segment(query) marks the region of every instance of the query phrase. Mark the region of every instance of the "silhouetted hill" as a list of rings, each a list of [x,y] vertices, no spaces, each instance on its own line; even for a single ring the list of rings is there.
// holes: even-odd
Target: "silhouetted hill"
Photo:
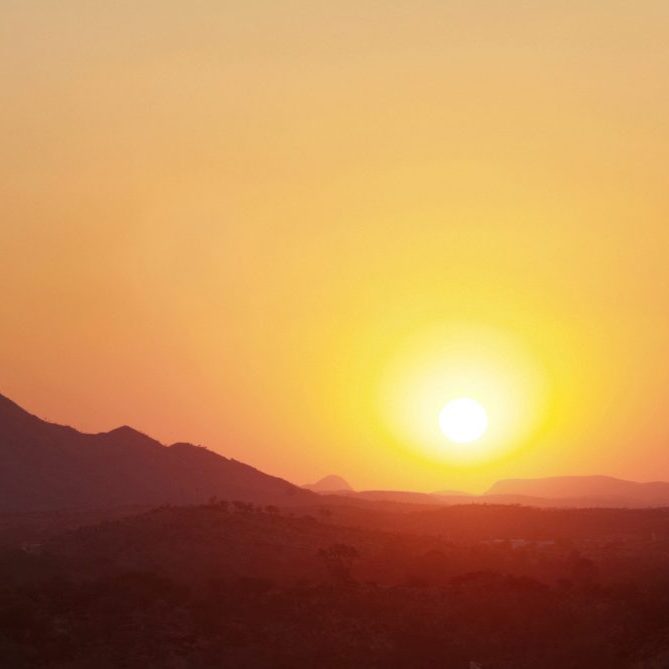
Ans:
[[[498,499],[502,496],[520,496],[528,498],[547,498],[552,501],[560,501],[564,504],[565,500],[571,500],[573,505],[624,506],[662,506],[669,505],[669,482],[653,482],[643,483],[602,476],[565,476],[534,479],[512,479],[497,481],[484,495],[488,497],[493,495]]]
[[[68,570],[79,578],[96,578],[117,571],[144,573],[153,572],[179,580],[205,582],[209,579],[267,578],[279,582],[318,581],[327,576],[320,551],[334,545],[352,545],[358,553],[355,570],[358,579],[400,584],[415,567],[417,575],[427,576],[421,565],[435,550],[443,554],[438,569],[429,576],[438,580],[476,569],[502,568],[500,552],[516,550],[503,542],[516,542],[542,551],[545,559],[565,560],[578,546],[603,560],[611,559],[611,550],[619,554],[609,567],[624,575],[619,559],[629,559],[629,549],[643,547],[647,558],[658,559],[665,565],[669,559],[666,548],[669,537],[669,509],[544,509],[497,505],[467,505],[455,507],[417,507],[413,512],[369,513],[352,525],[336,514],[299,515],[241,502],[157,508],[148,512],[58,534],[39,546],[39,552],[70,566]],[[545,570],[548,563],[525,564],[522,568]],[[478,564],[472,560],[477,551],[480,559]]]
[[[387,516],[386,529],[335,524],[322,507],[319,519],[246,504],[215,503],[200,506],[159,508],[144,514],[59,534],[42,543],[0,551],[0,640],[3,667],[69,669],[95,667],[103,669],[159,667],[189,669],[294,667],[431,669],[481,666],[492,669],[558,669],[587,667],[613,669],[657,669],[665,667],[669,649],[666,634],[669,556],[669,509],[616,510],[612,509],[545,510],[508,506],[417,507]]]
[[[212,496],[266,504],[286,505],[311,501],[316,495],[279,478],[273,477],[243,463],[223,457],[205,448],[183,443],[167,446],[129,427],[125,426],[101,434],[84,434],[72,428],[49,423],[30,414],[10,400],[0,395],[0,512],[36,511],[41,510],[97,508],[131,505],[181,504],[204,502]]]
[[[387,534],[368,529],[338,526],[308,515],[294,516],[285,513],[269,512],[262,507],[244,503],[224,503],[207,505],[157,508],[149,512],[63,533],[44,545],[44,550],[69,562],[80,576],[98,576],[122,565],[124,570],[144,572],[150,569],[181,580],[217,578],[263,577],[279,580],[315,579],[323,577],[323,566],[318,556],[318,551],[331,545],[344,543],[354,545],[368,557],[374,555],[380,558],[386,552],[390,539]]]
[[[302,487],[317,492],[338,492],[351,491],[353,490],[346,480],[339,476],[335,475],[329,475],[312,484],[306,484]]]

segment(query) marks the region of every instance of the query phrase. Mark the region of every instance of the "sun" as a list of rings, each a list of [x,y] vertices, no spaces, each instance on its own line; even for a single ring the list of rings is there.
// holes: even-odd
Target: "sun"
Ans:
[[[442,408],[439,414],[439,424],[442,432],[449,440],[458,444],[467,444],[478,440],[487,432],[489,422],[488,415],[484,407],[476,400],[466,397],[461,397],[450,401]]]
[[[549,388],[543,370],[524,343],[505,333],[482,326],[464,324],[435,326],[418,332],[407,338],[388,361],[379,381],[379,415],[388,431],[388,443],[406,450],[408,457],[424,457],[437,462],[476,469],[498,460],[512,457],[530,444],[535,432],[547,418]]]

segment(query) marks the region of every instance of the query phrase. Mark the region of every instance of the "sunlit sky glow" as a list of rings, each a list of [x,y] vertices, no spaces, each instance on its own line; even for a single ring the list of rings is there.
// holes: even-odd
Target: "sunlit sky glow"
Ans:
[[[164,441],[192,440],[299,483],[337,472],[358,488],[481,489],[501,477],[601,473],[639,479],[669,478],[667,391],[669,384],[669,234],[666,187],[669,141],[669,4],[657,1],[444,2],[440,0],[321,2],[123,0],[118,2],[7,0],[1,4],[0,204],[1,302],[0,391],[42,416],[94,432],[129,423]],[[449,458],[437,417],[448,398],[474,396],[489,412],[490,428],[465,458]]]

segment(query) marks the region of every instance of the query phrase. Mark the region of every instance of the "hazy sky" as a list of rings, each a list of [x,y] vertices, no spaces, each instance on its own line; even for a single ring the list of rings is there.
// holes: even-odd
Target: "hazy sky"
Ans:
[[[299,483],[337,472],[361,488],[481,489],[498,477],[602,473],[644,480],[669,478],[669,204],[669,5],[666,1],[372,0],[339,1],[5,0],[0,5],[0,280],[0,390],[40,416],[93,432],[128,423],[166,442],[191,440]],[[485,403],[492,417],[489,435],[478,458],[453,458],[434,441],[435,411],[453,394],[472,394]]]

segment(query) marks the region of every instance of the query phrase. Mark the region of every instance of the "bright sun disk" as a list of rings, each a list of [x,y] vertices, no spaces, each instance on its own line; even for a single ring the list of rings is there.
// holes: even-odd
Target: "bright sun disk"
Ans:
[[[465,397],[450,400],[439,413],[439,424],[442,432],[451,441],[460,444],[471,443],[481,438],[487,430],[489,421],[486,410],[478,401]]]

